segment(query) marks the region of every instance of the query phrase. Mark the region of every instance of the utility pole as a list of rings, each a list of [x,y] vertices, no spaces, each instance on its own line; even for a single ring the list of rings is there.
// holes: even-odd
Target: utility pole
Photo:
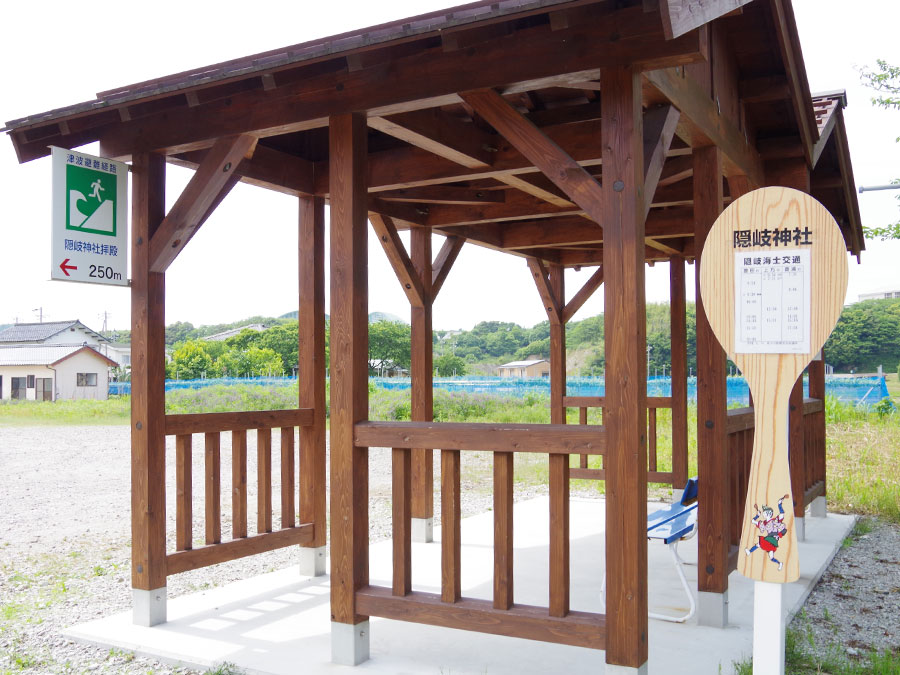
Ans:
[[[42,323],[43,312],[42,311],[42,307],[40,307],[32,310],[33,312],[37,312],[39,317],[39,323]]]

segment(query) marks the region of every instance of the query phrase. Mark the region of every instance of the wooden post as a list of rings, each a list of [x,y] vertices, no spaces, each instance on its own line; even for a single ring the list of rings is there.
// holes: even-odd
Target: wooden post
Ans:
[[[327,523],[326,508],[325,329],[324,286],[324,200],[319,197],[301,197],[299,202],[299,275],[298,350],[298,371],[299,407],[313,409],[313,421],[311,425],[300,427],[299,515],[301,523],[314,523],[312,540],[301,553],[301,575],[316,576],[325,574],[325,552]]]
[[[366,165],[367,155],[367,129],[365,115],[354,113],[330,117],[329,125],[331,212],[331,429],[331,561],[332,661],[354,666],[368,658],[368,618],[356,612],[356,591],[368,583],[368,449],[354,446],[354,425],[368,418],[367,215]]]
[[[411,260],[421,281],[423,290],[422,307],[412,305],[411,310],[411,421],[433,421],[433,407],[432,284],[432,239],[430,230],[414,228],[410,231]],[[429,542],[433,540],[433,449],[412,449],[412,541]]]
[[[550,586],[549,599],[550,616],[565,617],[569,611],[570,572],[569,549],[569,455],[551,455],[549,459],[550,522],[549,571]],[[551,424],[565,424],[566,410],[563,403],[566,387],[565,322],[550,320],[550,352]],[[549,290],[555,300],[555,307],[562,308],[565,302],[564,268],[556,263],[549,266]]]
[[[672,463],[674,496],[679,496],[687,481],[688,475],[687,376],[686,292],[685,287],[685,260],[679,256],[671,256],[670,261],[670,305],[671,351],[672,433]]]
[[[820,495],[814,499],[810,506],[810,515],[816,517],[824,517],[826,513],[826,498],[827,492],[825,442],[826,435],[825,424],[825,414],[824,410],[820,413],[816,413],[815,423],[816,425],[815,436],[817,440],[813,465],[813,485],[821,480],[822,490]],[[819,353],[819,358],[813,360],[808,367],[809,383],[809,397],[823,401],[824,407],[825,394],[825,364],[824,351]]]
[[[712,331],[698,293],[696,312],[697,356],[697,397],[698,413],[697,430],[699,489],[702,496],[698,509],[698,589],[699,593],[698,620],[702,625],[724,627],[727,623],[727,601],[729,558],[733,538],[729,528],[731,509],[731,475],[730,458],[727,452],[727,423],[726,355]],[[693,149],[693,169],[695,236],[695,252],[702,251],[708,232],[723,209],[722,153],[714,146]],[[701,260],[695,267],[698,289]]]
[[[648,659],[648,600],[646,526],[647,506],[646,394],[646,328],[645,324],[643,162],[640,72],[626,66],[601,70],[603,174],[601,210],[604,242],[606,381],[604,424],[607,431],[606,488],[607,663],[634,668],[644,667]]]
[[[154,625],[166,621],[165,588],[166,584],[165,497],[165,274],[150,272],[150,240],[165,216],[165,157],[150,153],[139,153],[134,156],[133,166],[132,227],[132,396],[131,400],[132,502],[132,586],[134,590],[134,622],[143,625]]]

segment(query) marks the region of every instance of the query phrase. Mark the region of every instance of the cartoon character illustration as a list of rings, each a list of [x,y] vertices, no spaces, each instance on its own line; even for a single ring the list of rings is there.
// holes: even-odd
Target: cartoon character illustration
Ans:
[[[778,571],[783,570],[783,563],[774,557],[781,539],[788,531],[784,523],[784,510],[782,502],[790,496],[786,494],[778,502],[779,515],[775,516],[773,508],[764,504],[761,510],[758,505],[754,504],[756,514],[751,521],[759,531],[758,544],[744,550],[748,556],[758,549],[765,551],[772,562],[778,565]]]

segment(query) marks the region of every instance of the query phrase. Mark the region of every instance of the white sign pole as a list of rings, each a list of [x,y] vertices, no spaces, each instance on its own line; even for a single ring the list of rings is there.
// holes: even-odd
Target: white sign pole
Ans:
[[[760,581],[754,581],[754,621],[753,644],[753,671],[762,675],[785,675],[785,627],[782,619],[783,599],[783,584]]]

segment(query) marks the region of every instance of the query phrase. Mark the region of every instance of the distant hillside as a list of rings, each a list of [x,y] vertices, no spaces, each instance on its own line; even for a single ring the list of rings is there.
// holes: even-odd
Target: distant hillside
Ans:
[[[369,313],[368,319],[370,324],[380,321],[389,321],[399,323],[408,324],[409,322],[402,318],[392,314],[383,312],[376,312]]]

